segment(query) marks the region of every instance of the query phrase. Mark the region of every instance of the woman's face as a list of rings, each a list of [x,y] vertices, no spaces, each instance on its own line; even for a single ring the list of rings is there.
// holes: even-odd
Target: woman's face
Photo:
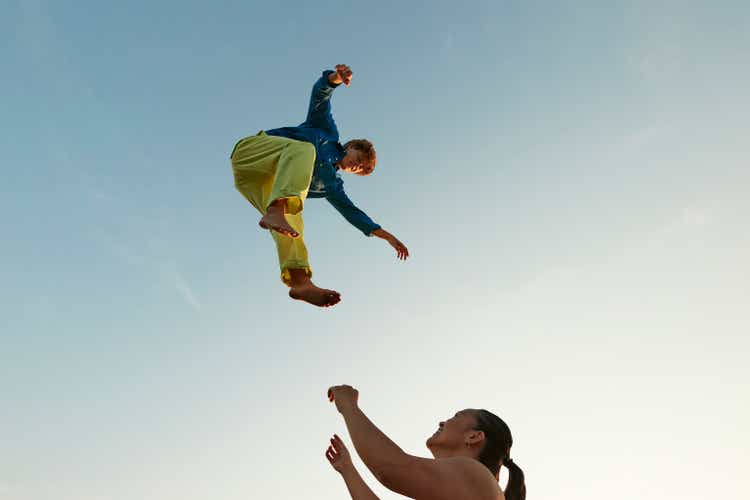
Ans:
[[[467,439],[470,435],[477,433],[475,429],[476,421],[473,410],[466,409],[458,412],[452,417],[444,421],[439,422],[437,431],[427,439],[426,446],[434,453],[441,450],[447,451],[466,447]]]

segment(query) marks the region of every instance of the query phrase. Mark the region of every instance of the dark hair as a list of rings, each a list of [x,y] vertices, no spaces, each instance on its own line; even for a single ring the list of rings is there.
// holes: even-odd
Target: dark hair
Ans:
[[[497,416],[486,410],[482,409],[475,412],[476,430],[482,431],[485,436],[485,442],[480,452],[478,460],[487,467],[494,475],[499,476],[500,466],[505,465],[509,471],[509,478],[505,490],[505,500],[526,500],[526,490],[524,474],[521,468],[510,459],[510,449],[513,443],[512,435],[509,428],[505,422]]]

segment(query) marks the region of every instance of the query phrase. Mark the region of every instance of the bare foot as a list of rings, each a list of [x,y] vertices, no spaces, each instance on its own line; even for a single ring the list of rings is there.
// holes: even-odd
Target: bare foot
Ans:
[[[289,292],[290,297],[297,300],[301,300],[320,307],[329,307],[337,304],[340,300],[340,294],[336,291],[320,288],[316,286],[310,281],[296,286],[292,286]]]
[[[260,227],[276,231],[284,235],[292,237],[298,237],[299,235],[289,224],[285,219],[283,210],[275,209],[270,206],[267,212],[259,222]]]

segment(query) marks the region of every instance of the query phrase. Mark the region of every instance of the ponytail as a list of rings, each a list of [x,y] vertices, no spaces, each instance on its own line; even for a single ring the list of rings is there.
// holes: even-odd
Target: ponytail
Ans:
[[[508,458],[503,461],[503,463],[509,471],[509,478],[504,492],[506,500],[525,500],[526,496],[525,476],[521,468],[511,459]]]
[[[513,462],[509,455],[513,441],[510,429],[504,421],[489,411],[483,409],[475,411],[476,429],[484,432],[485,441],[477,459],[487,467],[494,476],[499,477],[499,471],[502,464],[509,470],[509,478],[504,492],[506,500],[525,500],[526,496],[525,476],[521,468]]]

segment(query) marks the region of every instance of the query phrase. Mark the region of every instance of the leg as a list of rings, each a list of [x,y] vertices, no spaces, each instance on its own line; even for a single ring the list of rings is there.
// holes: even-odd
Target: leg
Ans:
[[[317,306],[326,307],[334,305],[340,301],[340,294],[335,291],[317,287],[311,280],[312,273],[309,264],[308,257],[303,235],[304,231],[304,223],[301,213],[285,215],[286,221],[300,237],[292,238],[274,231],[271,234],[276,243],[280,264],[282,281],[290,287],[289,296],[295,299],[302,300]]]
[[[312,274],[305,245],[302,236],[304,225],[301,213],[309,185],[315,158],[315,151],[313,145],[284,138],[260,134],[242,140],[237,145],[231,157],[236,189],[263,215],[261,226],[267,221],[266,215],[270,212],[277,217],[269,226],[277,247],[283,282],[292,288],[289,296],[320,306],[334,305],[341,299],[337,292],[319,288],[309,280]],[[278,230],[283,222],[292,238]]]
[[[279,156],[277,168],[266,211],[259,223],[261,227],[275,231],[288,236],[295,237],[299,235],[288,223],[284,216],[285,213],[297,214],[302,211],[309,187],[315,160],[315,150],[312,144],[296,141],[291,141]]]
[[[323,307],[329,307],[337,304],[340,300],[340,294],[335,291],[320,288],[314,285],[307,274],[304,269],[289,269],[288,271],[290,276],[291,284],[289,295],[293,299],[306,301],[306,302]]]
[[[274,231],[286,236],[294,238],[298,237],[299,233],[295,231],[293,227],[289,225],[285,217],[287,212],[288,198],[280,198],[271,202],[262,218],[259,222],[260,227]]]

